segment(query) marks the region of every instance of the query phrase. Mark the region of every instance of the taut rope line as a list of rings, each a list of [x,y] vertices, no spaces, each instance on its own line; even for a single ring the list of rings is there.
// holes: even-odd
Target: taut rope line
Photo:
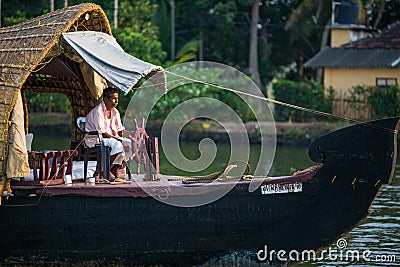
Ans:
[[[375,125],[371,125],[371,124],[353,119],[348,118],[333,114],[319,111],[299,106],[288,103],[282,102],[274,99],[263,97],[265,96],[259,96],[244,92],[240,91],[227,87],[207,82],[194,79],[178,74],[165,70],[163,70],[167,73],[193,82],[207,85],[215,87],[235,93],[259,99],[265,101],[284,106],[303,111],[308,112],[327,117],[331,117],[349,122],[356,124],[364,125],[369,127],[383,130],[388,131],[394,134],[398,135],[398,131],[396,128],[395,130]]]

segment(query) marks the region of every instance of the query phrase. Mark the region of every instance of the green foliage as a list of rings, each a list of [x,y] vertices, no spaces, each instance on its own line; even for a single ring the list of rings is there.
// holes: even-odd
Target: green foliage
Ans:
[[[392,23],[399,20],[400,2],[400,1],[391,1],[385,0],[387,1],[380,0],[382,1],[370,1],[369,4],[370,4],[367,25],[375,26],[380,29],[383,28]],[[385,12],[381,15],[380,12],[383,5],[383,7]],[[380,18],[378,21],[376,20]]]
[[[193,61],[197,59],[197,54],[199,47],[199,41],[198,39],[195,39],[191,40],[182,47],[177,53],[175,57],[176,61],[175,60],[174,64],[179,64],[184,62]]]
[[[346,100],[350,103],[350,107],[358,111],[365,110],[369,104],[372,108],[372,117],[378,119],[378,118],[398,116],[400,112],[400,88],[395,86],[384,88],[373,86],[358,85],[353,87],[349,89],[350,96]]]
[[[4,26],[6,26],[20,23],[26,21],[27,19],[25,11],[17,10],[15,14],[15,16],[8,17],[4,17],[3,20]]]
[[[175,11],[176,17],[175,29],[176,37],[176,47],[177,51],[181,50],[185,45],[193,40],[198,40],[202,37],[203,43],[204,60],[208,61],[223,62],[233,66],[244,65],[246,70],[248,59],[248,37],[249,31],[248,14],[250,6],[246,1],[237,1],[232,0],[224,1],[211,0],[209,1],[176,1],[176,7]],[[164,44],[170,50],[169,42]],[[170,40],[170,37],[164,39]]]
[[[216,116],[219,118],[223,118],[223,113],[218,113],[227,111],[220,111],[213,106],[213,102],[209,102],[202,99],[196,99],[200,97],[207,97],[220,100],[231,107],[240,118],[244,121],[254,120],[254,116],[242,99],[233,93],[227,92],[220,92],[223,90],[212,86],[201,84],[191,83],[193,84],[186,84],[176,88],[168,93],[166,96],[158,101],[149,118],[164,120],[171,111],[180,104],[187,100],[192,99],[198,102],[193,114],[181,114],[183,119],[188,119],[197,114],[197,112],[202,113],[202,110],[215,110]]]
[[[119,18],[118,22],[119,28],[114,33],[118,42],[126,52],[140,59],[160,66],[166,58],[167,54],[164,50],[163,52],[161,42],[157,40],[158,34],[158,27],[152,23],[152,19],[157,9],[157,5],[148,0],[144,1],[140,1],[133,3],[130,1],[121,1],[119,9]]]
[[[68,97],[62,94],[38,93],[26,92],[26,97],[28,109],[29,112],[54,112],[71,113],[71,105]]]
[[[279,0],[275,1],[260,1],[260,24],[262,28],[259,32],[259,63],[262,82],[266,85],[272,78],[274,73],[279,67],[298,61],[297,67],[294,71],[299,72],[301,64],[307,59],[311,58],[320,48],[321,42],[321,35],[330,17],[331,5],[329,1],[301,0]],[[206,1],[175,1],[175,18],[176,52],[192,40],[198,39],[201,32],[203,36],[204,60],[224,63],[246,72],[248,67],[250,16],[252,1],[244,0],[210,0]],[[123,47],[134,56],[147,58],[150,62],[165,66],[167,57],[165,51],[170,51],[171,31],[171,8],[167,0],[145,0],[141,1],[125,0],[119,0],[118,30],[114,34]],[[4,1],[2,12],[3,26],[20,22],[22,17],[31,18],[48,12],[50,8],[50,1],[46,0],[27,1],[23,0],[12,0],[10,5]],[[367,26],[373,26],[377,20],[380,29],[398,20],[400,12],[400,1],[383,1],[357,0],[363,3],[368,12],[368,21]],[[114,1],[102,0],[90,0],[102,7],[113,25]],[[86,0],[68,0],[69,6],[87,2]],[[64,1],[54,1],[56,9],[64,7]],[[190,60],[194,58],[193,54],[184,56],[183,60]],[[19,13],[22,9],[26,14]],[[285,31],[286,22],[288,27]]]
[[[175,25],[177,62],[183,62],[197,59],[200,33],[203,41],[204,60],[219,62],[232,66],[246,73],[248,68],[251,1],[246,0],[175,1]],[[292,1],[280,0],[278,1],[261,1],[259,21],[261,28],[259,32],[259,65],[262,83],[267,84],[281,66],[287,66],[294,63],[292,80],[298,80],[300,67],[320,49],[321,35],[330,16],[331,5],[325,1],[301,0]],[[171,8],[167,0],[145,0],[141,1],[119,0],[118,27],[114,35],[125,51],[139,58],[157,65],[167,66],[172,63],[167,61],[167,51],[170,51],[171,31]],[[50,11],[49,0],[28,1],[24,0],[13,0],[11,4],[3,4],[2,14],[3,26],[14,24]],[[330,111],[332,104],[328,91],[327,96],[313,84],[309,91],[317,90],[307,98],[306,87],[301,86],[295,90],[294,99],[276,92],[277,96],[299,106],[304,106],[321,111]],[[368,7],[368,18],[371,26],[376,19],[378,28],[382,28],[398,19],[400,12],[400,1],[372,1]],[[205,96],[209,93],[221,99],[230,99],[241,117],[248,119],[252,116],[244,104],[226,92],[209,92],[215,89],[189,88],[182,88],[183,100],[188,92],[197,90],[202,93],[193,93],[193,95]],[[373,94],[366,92],[377,116],[384,114],[394,114],[395,107],[389,109],[394,111],[379,110],[381,105],[389,107],[390,103],[382,104],[384,98],[390,99],[385,91],[382,96],[377,92]],[[289,111],[290,108],[276,106],[281,120],[310,120],[312,116],[299,111]],[[113,26],[114,1],[98,0],[91,0],[91,2],[101,5]],[[173,102],[180,97],[178,91],[165,98]],[[69,6],[88,1],[82,0],[69,0]],[[55,9],[62,8],[64,1],[55,1]],[[120,111],[125,104],[123,99],[129,99],[129,97],[120,97]],[[359,105],[359,109],[365,107],[354,99],[353,105]],[[291,23],[287,30],[283,29],[287,21]],[[380,13],[383,2],[385,6],[384,13]],[[31,109],[41,110],[40,106]],[[363,0],[365,8],[367,0]],[[300,9],[304,12],[295,12]],[[48,110],[56,107],[47,107]]]
[[[326,95],[322,86],[315,83],[310,85],[303,82],[295,82],[287,80],[279,80],[273,84],[273,88],[275,99],[281,102],[287,103],[301,107],[323,112],[330,113],[332,112],[333,95],[333,89],[328,90],[328,94]],[[275,119],[278,121],[289,121],[304,122],[312,120],[313,117],[312,113],[294,108],[276,104],[275,107]]]
[[[124,93],[120,92],[119,95],[119,100],[118,105],[117,107],[120,113],[122,119],[123,118],[124,118],[126,111],[126,110],[128,106],[130,101],[134,94],[134,91],[130,91],[129,93],[125,95]]]
[[[151,112],[150,119],[159,119],[164,120],[169,113],[177,106],[187,100],[192,99],[197,102],[196,110],[192,112],[201,112],[201,110],[215,110],[216,116],[219,118],[223,118],[226,111],[220,111],[213,106],[213,102],[209,102],[202,99],[197,100],[196,98],[202,97],[206,97],[219,100],[226,104],[244,121],[254,120],[254,115],[244,101],[237,95],[231,92],[207,84],[193,83],[188,83],[170,89],[165,97],[161,98],[157,103],[155,107]],[[222,69],[216,69],[212,68],[210,69],[188,70],[187,77],[200,77],[197,79],[204,81],[217,80],[222,73]],[[191,114],[182,114],[182,119],[187,119],[195,115],[195,113]]]
[[[304,129],[300,128],[291,128],[287,130],[284,135],[284,138],[290,140],[304,138],[305,134],[306,136],[306,131]]]
[[[149,39],[145,34],[139,32],[134,32],[129,28],[123,28],[116,31],[116,35],[119,43],[123,48],[126,52],[140,59],[145,61],[150,62],[156,65],[161,65],[166,57],[167,53],[164,51],[162,51],[162,44],[158,41]]]
[[[373,87],[361,85],[356,85],[358,86],[354,86],[348,90],[349,94],[344,101],[345,102],[347,103],[350,108],[358,112],[360,111],[364,111],[368,107],[369,103],[368,104],[368,99],[371,94]],[[366,119],[364,118],[358,118],[361,119]]]
[[[389,117],[398,116],[400,113],[400,87],[393,86],[386,89],[384,89],[377,87],[372,90],[368,100],[372,107],[374,111],[374,115],[376,118]]]
[[[130,28],[134,32],[140,32],[149,38],[155,39],[158,34],[158,27],[152,23],[152,19],[157,9],[158,5],[153,2],[149,0],[135,1],[124,0],[119,2],[119,8],[118,27],[125,28]]]

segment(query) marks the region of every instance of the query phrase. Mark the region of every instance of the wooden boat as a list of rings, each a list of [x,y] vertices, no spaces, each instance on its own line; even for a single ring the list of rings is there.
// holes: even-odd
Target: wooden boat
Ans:
[[[2,230],[0,241],[0,258],[2,262],[33,263],[63,262],[67,264],[75,262],[96,264],[113,263],[132,265],[193,265],[230,250],[247,250],[258,251],[266,246],[276,249],[315,249],[325,246],[353,227],[368,214],[369,208],[382,185],[391,181],[396,159],[396,141],[399,118],[390,118],[352,126],[321,137],[310,146],[310,158],[323,166],[297,175],[263,179],[261,187],[249,193],[250,180],[234,182],[216,182],[206,186],[167,181],[168,176],[164,175],[165,180],[116,185],[92,185],[81,183],[70,185],[43,182],[33,183],[16,182],[9,187],[11,177],[25,177],[25,171],[21,170],[28,158],[23,136],[28,131],[28,113],[24,93],[28,91],[62,93],[69,97],[72,108],[72,139],[82,140],[82,135],[75,127],[76,118],[86,115],[95,105],[101,91],[86,79],[96,77],[92,69],[89,76],[83,76],[89,67],[76,60],[77,54],[65,43],[69,32],[90,31],[111,35],[111,28],[105,15],[99,6],[92,4],[82,4],[52,12],[18,25],[0,29],[0,45],[2,49],[0,71],[3,77],[0,83],[2,97],[0,130],[2,138],[0,144],[0,191],[11,195],[3,197],[0,208],[0,226]],[[231,187],[229,194],[209,204],[196,207],[178,207],[165,204],[157,200],[166,197],[172,198],[193,197],[219,191],[224,192]],[[129,82],[121,87],[128,88],[134,84]]]
[[[352,126],[331,133],[315,141],[309,148],[310,158],[323,166],[294,176],[266,178],[261,187],[252,193],[248,191],[250,181],[239,181],[228,194],[213,203],[197,207],[176,207],[162,203],[156,199],[162,197],[159,193],[169,191],[169,197],[182,197],[182,188],[200,185],[187,185],[177,182],[160,181],[118,185],[100,185],[92,186],[83,184],[44,186],[14,186],[14,196],[1,206],[0,225],[4,230],[0,243],[2,258],[23,256],[27,260],[38,259],[55,260],[107,262],[114,261],[125,264],[196,265],[211,257],[232,250],[250,250],[257,251],[265,246],[276,249],[296,250],[317,249],[328,245],[342,234],[350,230],[365,218],[382,184],[391,183],[396,159],[396,133],[400,118],[390,118]],[[212,184],[212,190],[224,190],[231,182],[221,182]],[[208,190],[199,190],[192,194],[205,194]],[[153,197],[146,192],[149,187],[154,191]]]

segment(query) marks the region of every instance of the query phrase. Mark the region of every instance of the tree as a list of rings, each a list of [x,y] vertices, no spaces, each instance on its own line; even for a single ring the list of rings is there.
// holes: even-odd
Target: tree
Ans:
[[[263,84],[266,84],[273,79],[280,70],[280,66],[286,66],[292,63],[295,59],[296,53],[293,47],[288,45],[290,43],[289,36],[284,30],[284,25],[286,22],[289,14],[293,7],[293,1],[261,1],[262,5],[260,7],[260,20],[262,27],[260,35],[259,64],[260,77]]]
[[[327,45],[329,33],[329,23],[331,16],[331,2],[322,0],[302,0],[298,5],[291,13],[289,19],[285,25],[285,29],[290,34],[292,45],[297,44],[294,46],[302,48],[296,56],[297,68],[297,75],[299,80],[305,80],[304,67],[303,65],[305,60],[313,55]],[[323,42],[312,42],[311,38],[315,38],[316,37]],[[309,53],[304,53],[309,50]]]
[[[253,67],[258,63],[259,78],[262,85],[268,83],[281,68],[297,62],[297,66],[289,73],[289,79],[302,80],[308,76],[315,75],[309,70],[304,70],[311,73],[303,73],[303,63],[313,56],[328,42],[329,32],[326,27],[330,21],[331,7],[331,0],[213,0],[203,1],[175,0],[176,22],[176,54],[180,57],[173,60],[180,62],[191,60],[199,60],[201,51],[203,60],[219,62],[232,66],[254,77]],[[172,63],[167,61],[167,51],[171,54],[171,13],[169,0],[147,0],[143,1],[119,0],[119,29],[113,33],[124,49],[133,55],[156,64],[167,66]],[[398,20],[400,13],[400,1],[378,0],[358,0],[366,8],[365,24],[381,28]],[[45,13],[49,11],[49,0],[28,1],[24,0],[13,0],[11,5],[3,5],[2,13],[4,26],[16,23]],[[90,0],[102,7],[108,18],[113,18],[114,1],[104,0]],[[65,1],[54,1],[55,9],[64,7]],[[68,5],[74,5],[88,1],[82,0],[69,0]],[[252,7],[258,7],[259,16],[252,16]],[[258,53],[250,62],[250,50]],[[262,26],[262,30],[252,31],[254,25]],[[259,2],[259,6],[250,4]],[[110,19],[111,25],[115,21]]]
[[[331,14],[332,10],[331,1],[323,0],[302,0],[297,2],[295,7],[292,11],[284,29],[289,33],[292,47],[299,47],[297,58],[303,58],[307,59],[314,55],[318,51],[327,46],[330,27]],[[400,14],[400,1],[378,0],[355,0],[359,7],[359,22],[368,26],[383,27],[397,20]],[[301,65],[304,60],[298,60],[298,71],[303,69]],[[304,80],[304,74],[298,73],[300,77]],[[320,80],[319,75],[316,80]],[[313,41],[320,40],[320,42]]]
[[[18,10],[17,10],[14,16],[8,17],[4,17],[3,20],[4,21],[3,25],[6,26],[17,24],[23,22],[27,20],[26,13],[24,11]]]
[[[151,22],[157,8],[157,4],[152,4],[150,0],[142,1],[137,2],[137,1],[126,0],[124,1],[120,1],[119,11],[118,28],[114,32],[116,38],[125,51],[143,60],[159,65],[163,63],[168,53],[162,50],[162,44],[158,40],[158,27]]]
[[[203,43],[204,59],[209,61],[226,62],[230,61],[231,54],[240,53],[244,49],[234,49],[235,44],[242,41],[245,36],[239,27],[235,27],[234,21],[238,8],[239,2],[245,2],[245,0],[239,1],[232,0],[223,2],[215,0],[205,1],[189,1],[176,1],[176,46],[178,50],[194,40],[198,40],[199,44]],[[232,49],[232,53],[228,52]]]
[[[364,4],[367,14],[366,19],[366,25],[375,28],[380,29],[398,20],[400,15],[400,1],[380,0],[369,0]]]
[[[258,36],[259,14],[259,8],[260,2],[259,0],[255,0],[250,2],[251,6],[251,15],[250,34],[249,57],[249,71],[252,78],[258,87],[261,89],[262,87],[261,83],[259,70],[258,65]]]

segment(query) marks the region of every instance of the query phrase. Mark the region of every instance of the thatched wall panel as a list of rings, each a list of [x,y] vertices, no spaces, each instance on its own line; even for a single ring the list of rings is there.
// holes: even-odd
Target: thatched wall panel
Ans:
[[[5,153],[9,150],[7,149],[8,145],[8,137],[7,135],[4,135],[0,136],[0,153],[5,156],[0,156],[0,163],[1,163],[5,162],[6,158],[5,154],[6,156],[7,154]],[[5,171],[4,166],[5,166],[4,164],[0,164],[0,171],[1,173]]]
[[[32,70],[41,66],[44,62],[46,56],[60,40],[61,34],[65,32],[83,30],[101,31],[111,34],[111,29],[108,20],[99,5],[88,3],[78,5],[54,11],[28,21],[9,27],[0,28],[0,121],[0,174],[3,178],[5,174],[5,163],[8,152],[8,144],[9,116],[14,106],[16,97]],[[66,87],[89,91],[86,87],[82,86],[80,81],[63,81],[60,83],[46,84],[38,84],[36,88],[32,87],[38,91],[47,91],[52,93],[65,91]],[[79,103],[77,110],[73,110],[73,114],[80,114],[85,109],[82,105],[92,104],[94,100],[89,98],[83,93],[78,95],[83,99],[90,99],[84,103]],[[72,99],[69,91],[64,92]],[[87,12],[89,19],[84,18]]]
[[[7,103],[6,105],[4,102],[4,96],[0,96],[1,97],[3,98],[3,101],[0,101],[0,122],[3,122],[8,120],[8,119],[7,115],[8,117],[7,111],[8,113],[9,104]]]

